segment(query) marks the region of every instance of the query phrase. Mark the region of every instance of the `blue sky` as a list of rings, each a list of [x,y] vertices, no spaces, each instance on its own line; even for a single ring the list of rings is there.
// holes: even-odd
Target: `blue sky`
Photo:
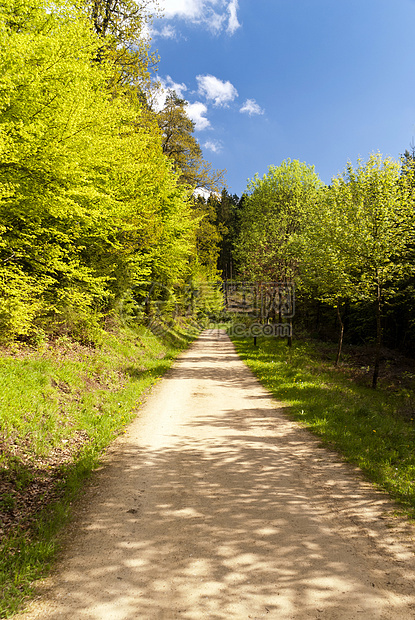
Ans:
[[[203,149],[204,157],[216,168],[225,168],[230,193],[242,194],[246,189],[248,179],[265,174],[270,165],[277,165],[286,158],[297,159],[313,166],[325,184],[345,168],[347,161],[366,160],[372,151],[397,159],[415,140],[415,46],[413,39],[415,24],[415,0],[159,0],[165,16],[154,21],[152,29],[152,47],[160,53],[158,75],[164,86],[173,88],[188,101],[189,114],[196,124],[195,135]]]

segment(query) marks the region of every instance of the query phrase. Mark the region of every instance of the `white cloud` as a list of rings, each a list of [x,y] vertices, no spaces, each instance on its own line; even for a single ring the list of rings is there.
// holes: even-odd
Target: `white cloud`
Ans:
[[[169,25],[165,25],[162,29],[161,31],[155,31],[157,30],[152,31],[152,35],[158,36],[162,38],[171,39],[177,39],[177,34],[176,30],[173,26]]]
[[[218,34],[222,30],[224,25],[226,21],[226,15],[217,13],[213,11],[203,20],[208,29],[212,31],[213,33]]]
[[[264,114],[264,110],[258,105],[254,99],[247,99],[243,105],[240,109],[240,112],[249,114],[250,116],[255,115],[260,115]]]
[[[228,33],[233,34],[240,25],[237,18],[238,0],[160,0],[159,2],[163,17],[166,19],[181,19],[204,26],[213,32],[218,33],[225,28],[226,23]]]
[[[233,34],[241,26],[238,20],[237,14],[238,8],[238,0],[231,0],[228,6],[229,19],[228,24],[227,33]]]
[[[151,107],[157,112],[161,111],[165,105],[167,93],[162,87],[159,79],[156,83],[157,89],[151,93],[151,97],[150,99],[151,103]]]
[[[205,142],[203,146],[214,153],[220,153],[223,149],[223,145],[221,142],[217,141],[209,141],[209,140]]]
[[[168,19],[175,17],[183,18],[192,20],[199,19],[203,11],[204,0],[161,0],[160,5],[164,16]]]
[[[210,124],[209,120],[205,116],[207,110],[207,106],[201,102],[195,102],[187,105],[186,110],[187,114],[191,120],[195,123],[195,130],[199,131],[208,128]]]
[[[238,93],[236,89],[229,81],[225,82],[211,75],[198,75],[196,79],[198,83],[198,93],[205,96],[208,101],[213,101],[215,106],[223,106],[225,107],[237,97]]]

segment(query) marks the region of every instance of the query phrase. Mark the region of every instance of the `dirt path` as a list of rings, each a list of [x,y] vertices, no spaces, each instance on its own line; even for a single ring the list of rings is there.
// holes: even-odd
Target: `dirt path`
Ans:
[[[110,620],[184,619],[189,620],[302,619],[342,620],[415,619],[415,541],[411,539],[411,528],[392,518],[393,506],[382,493],[375,492],[356,471],[319,446],[318,441],[282,415],[282,411],[239,359],[225,333],[205,332],[178,361],[152,393],[139,418],[130,426],[127,433],[115,443],[82,502],[80,514],[69,533],[65,555],[53,575],[43,586],[44,594],[21,619]]]

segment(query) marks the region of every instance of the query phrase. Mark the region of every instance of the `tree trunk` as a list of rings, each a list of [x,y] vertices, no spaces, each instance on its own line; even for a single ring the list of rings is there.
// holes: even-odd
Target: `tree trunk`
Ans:
[[[381,352],[382,342],[382,336],[381,313],[381,288],[378,284],[377,290],[376,309],[376,324],[377,328],[376,345],[375,358],[374,371],[372,381],[372,388],[376,390],[378,379],[379,373]]]
[[[290,334],[287,339],[287,345],[288,347],[292,347],[292,319],[290,319],[289,322],[290,330]]]
[[[342,320],[340,311],[339,306],[339,304],[337,304],[337,315],[340,325],[340,330],[338,343],[338,347],[337,354],[335,362],[335,366],[337,366],[339,362],[342,350],[343,339],[344,331],[344,325]]]

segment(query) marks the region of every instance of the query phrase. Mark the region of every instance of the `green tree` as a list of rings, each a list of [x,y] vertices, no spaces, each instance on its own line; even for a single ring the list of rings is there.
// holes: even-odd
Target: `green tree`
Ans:
[[[298,286],[302,295],[308,298],[330,306],[336,310],[339,328],[338,346],[335,365],[339,363],[341,355],[344,335],[344,325],[342,313],[342,309],[346,303],[354,299],[354,286],[349,262],[347,257],[339,247],[333,243],[331,230],[332,226],[332,214],[335,209],[333,205],[334,193],[329,187],[324,187],[319,192],[318,199],[314,204],[314,208],[309,209],[300,240],[301,254],[300,254]]]
[[[158,60],[157,54],[151,51],[149,38],[147,33],[148,27],[151,23],[154,15],[158,13],[157,3],[153,0],[149,1],[125,0],[83,0],[82,6],[100,42],[96,54],[95,59],[100,62],[104,61],[112,65],[113,71],[110,82],[113,89],[131,90],[142,95],[151,89],[151,72],[157,66]]]
[[[188,192],[180,187],[163,152],[158,128],[142,117],[139,104],[120,94],[114,98],[106,87],[113,68],[105,63],[93,62],[100,44],[83,15],[72,7],[55,3],[49,8],[40,3],[9,0],[0,8],[0,64],[2,71],[0,94],[0,274],[0,321],[3,334],[22,335],[29,333],[36,324],[49,325],[52,319],[61,324],[76,320],[89,320],[111,311],[138,282],[158,277],[174,282],[182,278],[194,249],[193,230]]]
[[[286,160],[279,166],[270,166],[268,173],[261,178],[257,175],[249,184],[241,217],[241,229],[238,244],[238,253],[242,268],[248,278],[259,280],[270,280],[284,282],[292,280],[297,275],[298,259],[298,235],[302,229],[310,206],[314,204],[319,190],[322,185],[313,167],[297,161]]]
[[[236,245],[237,255],[241,272],[246,279],[261,282],[271,282],[290,283],[297,279],[301,250],[301,235],[309,211],[314,205],[322,184],[313,167],[297,161],[286,160],[279,166],[270,166],[268,173],[261,178],[257,175],[249,184],[243,204],[239,238]],[[279,311],[279,321],[283,317]],[[277,316],[272,316],[271,320],[276,320]],[[291,344],[291,336],[287,343]]]
[[[216,207],[217,199],[213,196],[209,197],[207,200],[200,196],[194,199],[193,209],[193,213],[198,223],[196,231],[196,244],[198,260],[200,264],[205,266],[208,273],[214,278],[217,276],[218,260],[220,252],[220,244],[222,239],[221,228],[218,224]]]
[[[41,3],[8,1],[2,4],[0,18],[0,62],[2,69],[2,88],[0,94],[0,171],[2,187],[8,189],[3,194],[1,204],[4,299],[4,304],[10,307],[11,298],[7,299],[7,289],[14,298],[24,298],[24,292],[18,290],[20,282],[27,293],[29,283],[36,281],[35,293],[44,299],[33,299],[26,314],[28,318],[41,309],[45,313],[47,297],[51,310],[67,302],[82,309],[90,304],[93,298],[103,296],[102,279],[94,276],[80,258],[86,227],[96,227],[102,218],[95,203],[99,193],[92,185],[84,165],[106,165],[98,152],[108,131],[104,124],[109,121],[109,113],[101,93],[102,77],[90,64],[97,47],[88,25],[75,10],[65,6],[56,6],[47,10]],[[29,328],[27,323],[21,321],[15,324],[22,333]],[[96,132],[96,143],[91,142],[92,126]],[[8,315],[3,306],[3,324]],[[50,293],[59,289],[59,295]]]
[[[239,216],[242,204],[237,195],[230,196],[225,188],[221,192],[220,200],[219,198],[215,200],[217,215],[217,219],[222,238],[220,245],[220,252],[218,260],[218,267],[224,279],[231,279],[236,275],[234,251],[235,245],[239,232]]]
[[[413,236],[413,209],[410,191],[410,178],[402,179],[399,164],[391,159],[383,160],[381,154],[373,154],[366,163],[359,161],[355,169],[350,162],[342,175],[334,179],[330,191],[331,198],[327,203],[327,210],[321,226],[321,245],[326,247],[325,255],[335,257],[340,266],[336,266],[336,273],[342,273],[342,283],[353,299],[373,303],[376,326],[376,350],[372,386],[377,387],[381,355],[382,339],[382,315],[385,301],[394,295],[396,284],[410,268],[406,260],[408,246]]]

